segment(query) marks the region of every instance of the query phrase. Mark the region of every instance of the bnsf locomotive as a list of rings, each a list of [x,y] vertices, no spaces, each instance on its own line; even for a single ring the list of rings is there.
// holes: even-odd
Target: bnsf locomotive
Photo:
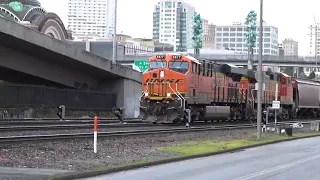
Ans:
[[[153,56],[148,60],[149,70],[142,75],[142,95],[140,98],[140,119],[155,123],[175,123],[185,121],[188,116],[186,109],[190,110],[191,114],[191,121],[228,120],[255,120],[257,112],[257,74],[255,71],[238,68],[235,66],[226,64],[218,65],[211,61],[198,60],[191,56],[180,53],[167,53]],[[277,100],[281,102],[281,107],[278,114],[279,118],[283,120],[301,117],[319,117],[320,99],[320,84],[314,82],[294,79],[286,74],[282,73],[263,72],[263,83],[262,106],[263,110],[266,110],[276,98],[276,86],[278,86]]]

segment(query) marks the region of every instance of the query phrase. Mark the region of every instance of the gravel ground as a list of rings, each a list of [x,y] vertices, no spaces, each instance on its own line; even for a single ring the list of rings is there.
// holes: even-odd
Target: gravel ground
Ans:
[[[174,156],[174,154],[156,150],[157,147],[165,146],[190,141],[217,139],[231,139],[237,137],[243,138],[250,136],[254,133],[254,129],[222,131],[198,132],[166,134],[161,135],[108,138],[98,138],[98,153],[96,154],[92,153],[92,140],[88,139],[69,140],[57,141],[50,141],[38,143],[23,143],[11,145],[0,145],[0,166],[5,167],[47,168],[82,170],[86,170],[101,166],[112,166],[127,162],[138,161],[143,159],[156,160]]]
[[[14,167],[37,168],[51,168],[58,169],[81,170],[86,170],[101,166],[108,167],[128,162],[140,161],[144,159],[153,160],[157,160],[174,156],[175,154],[156,150],[157,147],[168,146],[189,141],[212,140],[212,139],[225,140],[237,138],[243,138],[250,137],[255,133],[255,129],[242,129],[238,130],[225,130],[202,132],[179,133],[158,135],[126,137],[98,138],[98,153],[96,154],[92,153],[92,139],[84,139],[56,141],[50,141],[35,143],[36,142],[7,145],[0,145],[0,167]],[[294,132],[304,132],[309,131],[309,127],[304,129],[294,130]]]

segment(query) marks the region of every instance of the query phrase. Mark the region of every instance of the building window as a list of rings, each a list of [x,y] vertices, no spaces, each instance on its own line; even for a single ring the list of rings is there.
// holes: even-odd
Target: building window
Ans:
[[[266,27],[268,28],[264,28],[264,31],[270,32],[271,31],[270,27]]]
[[[243,28],[237,28],[237,31],[243,31]]]

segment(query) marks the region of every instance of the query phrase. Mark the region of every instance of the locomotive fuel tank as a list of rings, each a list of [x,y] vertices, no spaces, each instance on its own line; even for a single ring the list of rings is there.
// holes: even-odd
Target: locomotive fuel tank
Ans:
[[[230,115],[230,106],[206,106],[205,109],[205,111],[201,119],[205,120],[220,119],[218,120],[228,119]]]
[[[314,108],[319,107],[320,103],[320,84],[309,81],[299,80],[295,80],[297,81],[298,91],[298,107],[301,108]]]

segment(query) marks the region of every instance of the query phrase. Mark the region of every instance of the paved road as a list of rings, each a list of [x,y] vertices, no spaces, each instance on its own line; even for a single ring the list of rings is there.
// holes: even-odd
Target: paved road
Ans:
[[[47,179],[48,176],[52,176],[54,175],[72,172],[73,171],[63,170],[46,169],[26,168],[16,168],[0,167],[0,180],[40,180]]]
[[[300,180],[319,180],[320,178],[319,168],[320,164],[320,137],[312,138],[294,141],[254,148],[234,153],[190,160],[158,166],[123,172],[103,176],[92,178],[88,178],[88,180],[126,180],[130,179],[149,180],[229,180]]]

